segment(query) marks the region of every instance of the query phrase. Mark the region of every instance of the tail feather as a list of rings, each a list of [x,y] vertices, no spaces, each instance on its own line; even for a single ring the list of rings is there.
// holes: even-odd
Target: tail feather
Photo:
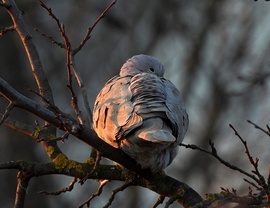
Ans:
[[[165,130],[152,130],[150,131],[142,131],[142,132],[138,134],[138,137],[142,139],[150,142],[159,143],[172,143],[176,141],[176,139],[169,131]]]

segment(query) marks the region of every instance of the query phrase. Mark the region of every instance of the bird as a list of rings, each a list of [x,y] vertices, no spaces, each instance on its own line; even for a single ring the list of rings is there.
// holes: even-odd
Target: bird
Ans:
[[[102,140],[114,147],[120,149],[136,161],[140,165],[142,169],[149,169],[154,173],[160,172],[172,163],[177,154],[179,144],[182,142],[187,131],[189,122],[188,115],[185,109],[185,105],[180,93],[173,83],[163,77],[165,70],[163,65],[154,57],[148,55],[140,54],[132,57],[126,61],[120,69],[120,73],[109,80],[105,85],[97,96],[93,110],[93,129]]]

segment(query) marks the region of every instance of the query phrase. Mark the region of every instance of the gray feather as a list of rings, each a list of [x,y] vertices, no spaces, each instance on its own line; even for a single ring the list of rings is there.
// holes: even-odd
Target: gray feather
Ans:
[[[149,168],[154,172],[160,171],[169,165],[177,154],[177,146],[181,143],[188,128],[188,116],[185,110],[184,103],[178,90],[170,81],[163,78],[164,68],[162,64],[156,59],[150,56],[144,55],[138,55],[129,59],[123,66],[120,71],[120,75],[113,78],[107,82],[97,97],[95,103],[93,113],[93,127],[101,139],[113,146],[121,149],[127,154],[134,158],[143,168]]]

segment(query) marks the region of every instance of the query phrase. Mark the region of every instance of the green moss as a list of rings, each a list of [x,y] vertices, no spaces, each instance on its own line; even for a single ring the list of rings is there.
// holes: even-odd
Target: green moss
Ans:
[[[178,195],[182,197],[184,196],[185,192],[186,192],[184,188],[180,188],[179,190],[178,188],[177,195]]]
[[[72,160],[69,160],[66,155],[61,153],[62,154],[58,154],[52,161],[54,164],[56,169],[60,170],[67,169],[72,170],[73,168],[76,172],[80,173],[83,173],[84,171],[84,169],[83,164],[77,162]]]
[[[83,173],[84,172],[83,169],[83,165],[74,161],[69,161],[68,165],[68,169],[75,169],[75,171],[79,173]]]
[[[47,150],[45,151],[47,151],[47,155],[51,158],[53,154],[55,149],[54,148],[53,146],[48,146]]]
[[[211,201],[212,202],[225,197],[224,196],[223,194],[215,193],[214,194],[210,193],[208,194],[206,194],[206,200]]]
[[[55,135],[51,134],[49,135],[49,139],[55,139],[56,138]]]
[[[65,168],[66,166],[67,168],[68,160],[67,156],[61,153],[62,154],[58,154],[52,161],[54,164],[56,168],[56,169],[60,169],[61,170]]]
[[[38,138],[40,133],[43,129],[43,127],[38,125],[37,124],[36,129],[33,133],[34,134],[32,134],[34,138]]]
[[[95,163],[95,159],[92,157],[91,157],[87,159],[86,162],[86,163],[90,165],[94,165]]]

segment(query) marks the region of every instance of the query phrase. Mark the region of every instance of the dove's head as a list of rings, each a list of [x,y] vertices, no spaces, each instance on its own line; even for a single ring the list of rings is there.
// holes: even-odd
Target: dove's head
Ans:
[[[120,70],[120,76],[126,76],[128,75],[133,76],[139,73],[145,72],[148,73],[156,74],[159,77],[163,77],[164,73],[164,66],[155,58],[151,56],[140,54],[142,55],[136,55],[127,60]]]

